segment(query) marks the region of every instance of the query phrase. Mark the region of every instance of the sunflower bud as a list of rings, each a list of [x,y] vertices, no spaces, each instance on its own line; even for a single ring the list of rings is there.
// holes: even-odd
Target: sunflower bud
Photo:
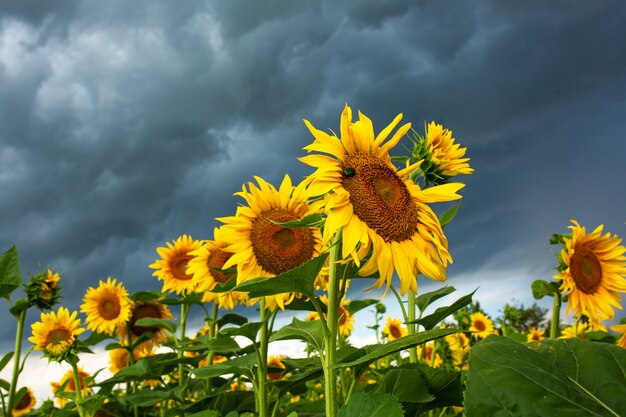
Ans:
[[[55,273],[49,268],[47,272],[41,271],[35,276],[31,275],[29,281],[25,287],[29,304],[37,307],[38,309],[43,310],[51,309],[58,301],[60,296],[60,288],[58,285],[60,278],[59,272]]]

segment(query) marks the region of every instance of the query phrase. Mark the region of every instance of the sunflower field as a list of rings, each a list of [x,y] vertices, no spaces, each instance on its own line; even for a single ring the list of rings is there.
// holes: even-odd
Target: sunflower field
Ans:
[[[156,260],[147,267],[162,284],[162,290],[129,293],[121,280],[109,277],[86,291],[79,311],[71,311],[60,301],[61,275],[52,268],[42,270],[24,283],[15,246],[0,256],[0,295],[8,301],[6,312],[16,318],[15,349],[0,358],[0,370],[10,369],[11,380],[0,380],[1,416],[81,416],[291,417],[446,416],[626,416],[626,323],[616,323],[614,310],[621,307],[620,292],[626,292],[626,249],[619,238],[599,226],[592,230],[572,220],[569,230],[553,235],[549,243],[556,249],[555,276],[528,283],[535,299],[552,298],[553,310],[506,305],[500,318],[488,317],[474,298],[480,291],[453,297],[456,288],[443,284],[452,256],[444,229],[457,215],[459,203],[437,216],[435,203],[459,201],[464,184],[456,180],[473,172],[464,149],[443,126],[432,121],[419,133],[399,115],[381,130],[375,130],[372,121],[359,111],[356,122],[347,104],[340,117],[339,132],[321,130],[304,120],[313,139],[299,160],[313,169],[311,174],[295,185],[287,174],[277,186],[257,176],[234,194],[240,203],[235,213],[216,219],[222,224],[209,236],[178,236],[156,249]],[[66,365],[68,373],[52,385],[49,399],[40,404],[19,376],[33,349],[49,361]],[[111,378],[89,373],[81,367],[96,345],[107,347]],[[385,304],[350,287],[357,282],[382,290],[386,303],[397,301],[403,317],[387,317]],[[304,346],[300,357],[270,356],[268,346],[275,341],[294,341]],[[356,325],[367,325],[378,343],[362,346],[352,345],[350,337]],[[205,326],[196,333],[186,328],[191,308],[205,315]],[[419,292],[419,279],[442,282],[433,292]],[[25,329],[26,313],[31,309],[40,309],[40,320]],[[368,309],[371,319],[365,324],[355,322],[354,313]],[[560,313],[563,303],[574,324],[565,327]],[[275,318],[286,313],[294,319],[280,328]],[[396,149],[401,139],[408,137],[413,148]],[[14,291],[21,288],[26,296],[16,300]],[[432,305],[450,299],[443,307]]]

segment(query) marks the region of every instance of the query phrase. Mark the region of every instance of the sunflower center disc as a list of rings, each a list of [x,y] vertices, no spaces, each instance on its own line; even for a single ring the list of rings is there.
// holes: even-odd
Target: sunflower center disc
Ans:
[[[187,255],[183,255],[175,259],[173,263],[175,267],[171,269],[173,274],[176,279],[185,281],[190,280],[194,277],[191,275],[186,273],[186,270],[188,262],[192,257]]]
[[[221,270],[223,266],[232,255],[232,253],[225,252],[219,249],[215,249],[210,253],[207,263],[211,274],[216,281],[222,284],[226,283],[226,282],[236,274],[233,273],[227,274],[225,275]]]
[[[149,332],[155,333],[160,329],[155,326],[139,326],[134,323],[143,318],[161,318],[161,313],[159,308],[157,305],[149,304],[144,304],[135,308],[131,318],[131,331],[135,336],[139,336],[144,333]]]
[[[398,174],[382,160],[372,154],[361,152],[357,152],[346,157],[342,167],[344,171],[349,168],[354,169],[354,174],[343,178],[342,185],[348,192],[351,204],[356,215],[387,242],[408,240],[414,234],[418,223],[418,215],[416,206],[408,189]]]
[[[52,344],[54,345],[58,344],[62,342],[66,342],[70,340],[72,336],[69,330],[62,328],[58,328],[51,331],[47,336],[46,341],[46,345]]]
[[[402,336],[401,332],[399,328],[395,326],[391,326],[389,329],[390,334],[396,339],[398,339],[402,337]]]
[[[106,320],[112,320],[118,318],[121,311],[120,301],[116,298],[109,298],[111,299],[106,299],[102,302],[100,312],[100,316]]]
[[[23,396],[19,403],[15,406],[15,410],[22,410],[27,408],[31,401],[31,397],[29,392],[26,392]]]
[[[474,328],[480,332],[482,332],[486,330],[486,326],[484,322],[480,321],[476,320],[478,321],[474,321],[473,326]]]
[[[278,275],[303,264],[313,256],[315,243],[312,230],[306,228],[290,229],[276,225],[271,221],[286,222],[298,219],[298,215],[285,209],[271,209],[262,213],[253,223],[250,237],[254,254],[259,265],[267,272]]]
[[[599,261],[593,252],[583,247],[576,247],[570,263],[570,271],[577,288],[587,294],[593,294],[596,292],[602,281],[602,269]]]

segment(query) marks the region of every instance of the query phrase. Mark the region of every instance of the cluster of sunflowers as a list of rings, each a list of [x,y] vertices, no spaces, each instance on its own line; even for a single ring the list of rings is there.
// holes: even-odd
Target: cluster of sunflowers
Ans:
[[[299,159],[316,170],[295,186],[286,174],[277,188],[258,176],[235,194],[245,200],[233,216],[217,218],[223,225],[214,229],[212,239],[197,240],[185,234],[157,249],[159,258],[149,266],[163,285],[162,292],[146,291],[129,294],[122,282],[110,278],[87,290],[80,308],[91,336],[82,339],[81,319],[64,307],[46,314],[58,301],[58,273],[41,273],[26,285],[28,298],[15,303],[11,310],[18,320],[13,378],[8,387],[9,399],[3,403],[3,415],[26,415],[32,411],[36,400],[27,387],[16,391],[20,360],[21,334],[27,309],[34,306],[42,310],[40,321],[33,324],[30,342],[50,360],[68,363],[72,368],[53,389],[59,408],[50,400],[37,410],[40,416],[70,416],[158,415],[163,416],[298,416],[298,412],[332,416],[373,415],[372,410],[385,408],[390,416],[439,412],[440,416],[462,413],[463,393],[461,374],[471,367],[471,347],[492,334],[505,334],[482,311],[468,311],[473,292],[425,316],[430,304],[455,291],[448,286],[418,296],[418,275],[445,282],[447,265],[452,261],[443,227],[455,217],[458,204],[438,218],[430,204],[458,200],[464,184],[452,182],[457,175],[473,173],[464,152],[449,130],[432,121],[419,136],[399,115],[377,135],[370,119],[359,112],[356,122],[347,104],[341,115],[339,135],[323,132],[304,120],[315,141],[304,148],[309,154]],[[575,222],[570,235],[555,235],[555,241],[563,245],[557,284],[543,281],[532,285],[538,299],[547,294],[556,298],[550,338],[558,337],[560,304],[565,300],[576,315],[572,337],[603,328],[600,321],[614,318],[612,306],[619,306],[619,292],[626,291],[624,248],[616,236],[602,235],[602,227],[588,233]],[[373,287],[391,290],[400,305],[404,318],[388,318],[384,329],[379,324],[386,307],[376,300],[348,300],[347,293],[351,279],[374,279]],[[99,381],[79,367],[79,353],[90,353],[90,347],[107,339],[116,340],[108,345],[112,377]],[[348,343],[357,312],[375,304],[374,332],[378,343],[359,348]],[[306,343],[306,358],[270,357],[268,343],[280,340],[298,340]],[[192,337],[187,334],[187,316],[194,305],[204,310],[206,325]],[[274,330],[275,317],[284,310],[309,311],[305,319]],[[391,150],[407,135],[413,146],[409,156],[390,156]],[[237,306],[258,306],[259,322],[231,312]],[[545,331],[534,327],[522,336],[529,341],[542,341]],[[425,392],[401,391],[405,378],[422,381],[412,387]],[[181,306],[177,321],[168,306]],[[10,361],[10,356],[2,358],[0,369]],[[454,314],[457,323],[443,322]],[[612,329],[625,334],[623,324]],[[13,248],[4,258],[17,255]],[[366,402],[368,410],[358,408]]]

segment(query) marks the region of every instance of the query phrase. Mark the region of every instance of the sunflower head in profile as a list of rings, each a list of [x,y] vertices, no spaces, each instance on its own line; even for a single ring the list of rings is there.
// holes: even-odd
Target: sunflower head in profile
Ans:
[[[20,400],[15,406],[12,410],[12,417],[17,417],[25,415],[29,413],[33,409],[36,404],[36,398],[34,394],[30,388],[27,388],[26,391]]]
[[[469,330],[472,332],[475,337],[482,339],[494,333],[495,332],[493,321],[484,314],[480,312],[477,312],[470,315],[470,326]]]
[[[118,327],[118,334],[122,341],[128,341],[128,329],[130,329],[130,337],[132,341],[149,332],[152,336],[145,345],[141,346],[142,349],[151,349],[154,344],[158,345],[164,341],[169,335],[166,329],[160,327],[144,326],[137,324],[140,319],[147,318],[154,318],[167,320],[174,318],[167,306],[157,301],[147,301],[133,304],[130,318],[126,325]]]
[[[538,341],[544,340],[544,336],[545,332],[535,327],[534,327],[529,330],[529,332],[527,336],[527,342]]]
[[[51,385],[53,394],[56,394],[60,392],[73,393],[77,392],[73,371],[71,370],[66,372],[58,383],[52,381]],[[78,367],[78,378],[81,392],[84,397],[92,392],[92,388],[93,382],[89,373]],[[59,396],[55,397],[60,407],[63,407],[68,402],[68,398]]]
[[[32,324],[32,335],[28,340],[34,344],[34,349],[42,351],[47,358],[59,361],[63,360],[75,345],[77,338],[85,329],[80,327],[80,319],[78,319],[76,311],[70,314],[68,309],[64,307],[60,307],[57,312],[41,313],[41,321]]]
[[[196,283],[193,279],[193,275],[189,273],[187,269],[189,261],[194,257],[190,254],[201,247],[202,242],[194,240],[191,236],[183,235],[172,242],[166,242],[167,247],[161,247],[157,248],[157,253],[161,257],[148,267],[155,269],[154,276],[163,281],[163,291],[175,292],[177,294],[194,292]]]
[[[387,317],[385,326],[382,330],[383,334],[387,336],[388,341],[391,341],[399,339],[407,335],[408,333],[406,327],[402,323],[401,319],[398,318],[396,319],[389,317]]]
[[[616,345],[621,347],[626,348],[626,324],[619,324],[611,326],[611,330],[621,334],[621,336],[618,340]]]
[[[593,320],[613,319],[614,315],[613,307],[621,309],[621,299],[620,292],[626,292],[626,258],[624,254],[626,248],[620,244],[622,239],[609,233],[603,234],[603,225],[598,226],[593,232],[587,233],[585,227],[572,219],[573,225],[569,227],[572,231],[571,236],[563,235],[563,247],[559,256],[566,267],[558,274],[553,277],[561,281],[561,291],[568,295],[567,314],[572,310],[577,317],[586,316]]]
[[[131,312],[131,301],[126,290],[121,282],[117,283],[116,279],[112,279],[109,276],[106,282],[100,280],[98,288],[89,287],[85,295],[81,307],[81,311],[86,314],[86,323],[89,329],[94,331],[111,335],[115,333],[118,327],[123,326],[129,320]]]
[[[409,130],[410,123],[403,125],[388,139],[402,118],[401,113],[375,137],[372,121],[359,112],[359,121],[352,122],[352,110],[346,105],[342,114],[340,126],[341,138],[316,129],[305,119],[305,123],[315,138],[314,142],[303,149],[315,153],[298,159],[317,169],[310,177],[309,192],[313,195],[324,195],[324,209],[326,216],[323,239],[327,243],[341,227],[343,232],[342,245],[343,259],[352,258],[357,265],[366,253],[372,253],[360,270],[360,275],[367,276],[379,271],[378,287],[391,284],[394,268],[400,279],[400,289],[403,295],[409,290],[417,291],[416,275],[420,273],[440,282],[446,280],[446,265],[452,261],[447,248],[447,240],[443,233],[439,220],[428,204],[436,202],[456,200],[462,197],[456,193],[464,184],[446,184],[423,190],[409,178],[409,174],[417,168],[422,160],[398,170],[392,163],[389,152]]]
[[[224,249],[233,254],[222,267],[226,269],[237,266],[237,284],[258,277],[271,277],[281,274],[301,265],[320,254],[321,245],[321,234],[317,228],[287,228],[275,223],[296,220],[318,211],[319,204],[309,205],[305,182],[293,187],[290,176],[286,175],[278,189],[259,177],[255,177],[258,185],[248,182],[248,190],[244,184],[241,192],[235,193],[246,201],[247,205],[238,207],[236,215],[217,219],[225,224],[221,228],[221,236],[229,245]],[[292,293],[265,296],[266,308],[273,311],[278,307],[282,308],[294,298]]]
[[[36,276],[31,276],[25,287],[29,303],[36,306],[39,310],[46,310],[50,309],[58,302],[60,295],[60,287],[57,285],[60,280],[60,274],[49,269],[46,272],[42,271]]]

